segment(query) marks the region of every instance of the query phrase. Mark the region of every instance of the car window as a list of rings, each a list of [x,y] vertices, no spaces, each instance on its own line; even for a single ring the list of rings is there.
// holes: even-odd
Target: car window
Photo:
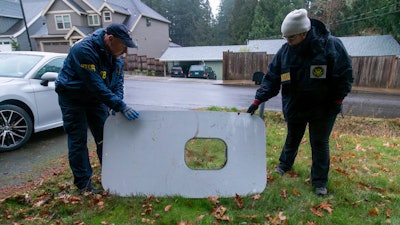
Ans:
[[[41,68],[35,76],[34,78],[36,79],[40,79],[43,74],[47,72],[54,72],[58,73],[62,67],[63,66],[64,58],[57,58],[59,59],[54,59],[49,62]]]
[[[190,70],[204,70],[204,66],[200,65],[192,65],[190,68]]]
[[[32,55],[12,54],[8,54],[4,53],[6,54],[0,54],[0,77],[22,77],[27,73],[41,60],[42,56]]]

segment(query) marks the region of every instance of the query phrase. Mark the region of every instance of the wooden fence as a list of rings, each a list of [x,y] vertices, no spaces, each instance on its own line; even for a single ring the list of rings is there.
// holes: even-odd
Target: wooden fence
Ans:
[[[164,72],[164,62],[161,62],[157,59],[152,58],[148,58],[145,56],[141,56],[134,54],[130,55],[128,55],[124,58],[125,62],[125,66],[124,70],[127,71],[131,71],[135,73],[138,73],[150,75],[163,76]]]
[[[383,88],[396,89],[400,89],[400,59],[394,56],[375,56],[373,57],[352,57],[353,70],[354,78],[353,86],[366,87]]]
[[[252,80],[253,73],[259,71],[264,72],[267,70],[268,60],[268,55],[264,52],[243,52],[239,53],[227,52],[223,52],[223,56],[222,77],[223,80]]]
[[[353,86],[366,87],[396,89],[400,89],[400,59],[395,56],[375,56],[371,57],[351,57],[353,68],[354,81]],[[264,52],[245,52],[241,53],[225,52],[223,54],[223,80],[252,80],[253,73],[260,71],[265,73],[267,70],[267,66],[274,56],[275,55],[268,55]]]

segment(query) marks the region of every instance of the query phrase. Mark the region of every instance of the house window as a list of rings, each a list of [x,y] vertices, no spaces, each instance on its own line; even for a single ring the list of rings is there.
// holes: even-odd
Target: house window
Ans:
[[[88,25],[91,26],[96,26],[100,25],[99,16],[96,14],[90,14],[92,15],[88,15]]]
[[[55,17],[57,29],[59,30],[70,29],[71,27],[71,22],[70,15],[56,15]]]
[[[111,12],[110,11],[107,11],[103,12],[103,18],[104,22],[111,22],[112,21]]]
[[[146,26],[149,27],[151,26],[151,19],[150,18],[146,18]]]

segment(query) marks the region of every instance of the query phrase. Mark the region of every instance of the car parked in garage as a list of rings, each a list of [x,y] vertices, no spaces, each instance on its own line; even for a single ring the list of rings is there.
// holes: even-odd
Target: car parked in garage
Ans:
[[[187,76],[189,78],[195,78],[212,79],[216,80],[216,75],[212,68],[208,66],[204,65],[191,65]]]
[[[62,67],[67,54],[57,53],[26,51],[13,51],[11,52],[0,52],[0,152],[9,151],[19,148],[25,144],[30,138],[33,133],[42,131],[62,126],[62,118],[54,83],[59,71]]]
[[[184,72],[182,67],[180,66],[174,66],[171,68],[170,75],[172,77],[180,77],[185,78],[186,76]]]

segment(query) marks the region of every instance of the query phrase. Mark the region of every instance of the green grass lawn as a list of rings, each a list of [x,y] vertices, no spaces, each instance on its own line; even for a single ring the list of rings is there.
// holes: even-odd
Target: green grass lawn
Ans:
[[[0,201],[0,224],[90,224],[168,224],[190,225],[201,224],[235,224],[246,225],[285,224],[308,225],[353,224],[351,225],[387,224],[400,225],[400,165],[400,119],[377,119],[353,117],[338,118],[331,139],[331,166],[327,197],[316,196],[309,182],[310,175],[311,154],[307,132],[304,137],[293,170],[281,177],[271,172],[277,164],[286,133],[286,127],[281,113],[265,111],[267,166],[267,186],[262,193],[246,196],[234,196],[227,198],[212,196],[202,199],[192,199],[175,196],[164,197],[144,196],[120,197],[107,194],[80,196],[72,183],[72,177],[66,158],[58,159],[52,166],[56,165],[59,169],[47,176],[41,183],[32,186],[31,190],[23,192],[16,190],[14,194]],[[213,155],[207,149],[224,147],[206,140],[194,143],[191,147],[187,146],[187,164],[194,168],[219,168],[225,164],[225,153],[222,149],[219,154]],[[100,186],[100,166],[93,159],[95,172],[94,181],[96,186]],[[213,107],[205,110],[228,111],[236,110]],[[95,150],[91,145],[92,158]]]

